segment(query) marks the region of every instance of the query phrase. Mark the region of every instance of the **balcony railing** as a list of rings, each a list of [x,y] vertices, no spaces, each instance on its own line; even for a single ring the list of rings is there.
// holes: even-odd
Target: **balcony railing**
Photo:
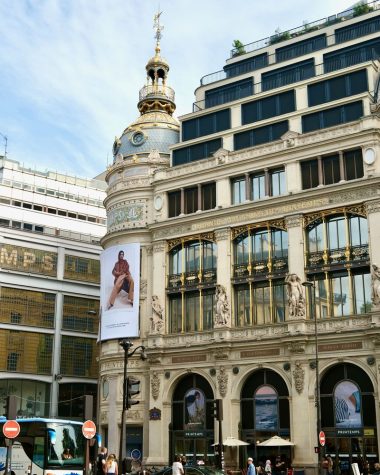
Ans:
[[[258,260],[252,261],[251,263],[247,262],[234,265],[233,268],[235,278],[251,277],[256,276],[263,276],[269,273],[273,274],[277,274],[286,272],[288,268],[288,261],[287,257],[277,257],[277,258]]]
[[[363,244],[365,245],[354,246],[347,248],[341,248],[332,250],[313,252],[307,254],[306,260],[308,268],[320,268],[324,266],[336,265],[350,263],[365,263],[369,258],[368,244]]]
[[[354,9],[352,8],[341,13],[310,23],[283,33],[279,33],[270,37],[243,46],[244,53],[239,54],[237,49],[231,50],[231,57],[242,56],[242,59],[245,54],[268,46],[272,44],[276,44],[325,27],[351,19],[354,15]],[[263,64],[252,62],[251,69],[247,68],[243,71],[238,67],[239,62],[229,64],[225,69],[208,74],[202,77],[200,81],[201,86],[239,76],[248,72],[264,68],[268,65],[273,65],[325,48],[324,44],[321,43],[311,50],[305,46],[305,48],[300,47],[296,55],[289,57],[283,54],[279,55],[275,53],[267,56],[267,64]],[[346,31],[342,32],[335,38],[335,35],[330,35],[326,37],[326,44],[332,45],[337,44],[374,33],[379,30],[372,24],[368,24],[355,29],[355,25]],[[380,0],[377,0],[367,5],[369,8],[376,9],[380,7]],[[236,69],[232,67],[235,63]]]
[[[139,100],[141,101],[145,99],[149,99],[150,97],[155,98],[157,97],[167,99],[173,102],[175,101],[175,92],[171,87],[164,85],[156,84],[158,85],[147,85],[140,89],[139,94]]]
[[[251,96],[254,96],[262,92],[292,84],[314,77],[318,77],[331,72],[359,64],[373,61],[376,59],[374,54],[350,53],[345,55],[344,56],[329,60],[324,63],[316,65],[311,68],[302,71],[295,68],[294,69],[259,83],[254,84]],[[224,103],[221,99],[219,102],[216,98],[213,98],[213,102],[205,99],[193,103],[193,112],[204,110],[217,105],[226,104],[233,101],[226,100]],[[370,50],[374,53],[374,50]]]
[[[288,39],[298,37],[309,32],[329,26],[337,23],[346,21],[354,17],[378,8],[380,1],[378,0],[373,1],[373,2],[366,4],[367,8],[363,8],[362,11],[355,6],[334,15],[317,20],[284,32],[280,32],[266,38],[244,45],[239,48],[235,48],[231,50],[231,57],[251,52],[279,42]]]
[[[205,269],[201,271],[195,271],[178,274],[170,274],[168,277],[168,288],[173,289],[183,287],[192,287],[196,285],[203,284],[209,284],[216,283],[217,272],[215,268],[210,269]]]

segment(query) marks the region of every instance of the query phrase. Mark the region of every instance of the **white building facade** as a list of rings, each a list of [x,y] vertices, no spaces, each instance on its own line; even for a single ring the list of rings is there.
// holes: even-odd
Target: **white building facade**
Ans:
[[[286,462],[311,474],[317,468],[318,431],[324,431],[327,443],[321,451],[339,461],[341,473],[349,475],[351,462],[368,460],[372,468],[379,455],[379,300],[379,198],[380,154],[378,105],[380,12],[377,1],[234,50],[222,71],[202,77],[193,112],[180,118],[180,127],[172,117],[175,95],[166,83],[169,66],[156,47],[156,55],[147,64],[148,85],[140,91],[140,117],[114,144],[114,163],[108,168],[106,208],[109,224],[103,247],[137,242],[141,243],[140,338],[134,344],[145,344],[149,358],[145,363],[136,356],[129,360],[128,372],[142,381],[140,403],[127,411],[127,454],[136,448],[147,465],[168,465],[177,453],[186,454],[189,460],[215,463],[213,444],[219,440],[219,427],[213,416],[213,400],[223,399],[222,437],[232,436],[249,443],[243,450],[226,449],[226,464],[233,469],[244,464],[248,454],[258,462],[280,454]],[[100,425],[111,451],[118,451],[123,389],[123,355],[117,340],[102,343],[100,359]],[[275,434],[294,443],[294,448],[276,449],[259,445]],[[317,418],[316,395],[321,415]]]
[[[97,401],[98,353],[97,345],[100,271],[99,256],[101,251],[100,240],[106,229],[103,202],[105,195],[105,183],[101,180],[88,180],[49,171],[43,172],[26,168],[17,162],[2,156],[0,163],[0,333],[1,340],[0,361],[1,380],[0,385],[0,399],[4,405],[6,396],[13,395],[17,396],[18,416],[84,417],[83,395],[91,393]]]

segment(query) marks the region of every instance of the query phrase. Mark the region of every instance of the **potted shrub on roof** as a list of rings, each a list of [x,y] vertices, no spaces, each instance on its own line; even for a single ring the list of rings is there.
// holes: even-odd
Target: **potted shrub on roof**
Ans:
[[[279,42],[287,40],[291,38],[289,31],[281,32],[280,28],[277,28],[275,31],[275,35],[271,36],[270,39],[270,44],[272,44],[279,43]]]
[[[234,40],[232,45],[233,47],[232,55],[233,57],[241,55],[246,53],[243,43],[239,40]]]
[[[353,17],[356,17],[369,12],[372,11],[373,11],[373,7],[370,7],[365,1],[361,1],[353,6]]]

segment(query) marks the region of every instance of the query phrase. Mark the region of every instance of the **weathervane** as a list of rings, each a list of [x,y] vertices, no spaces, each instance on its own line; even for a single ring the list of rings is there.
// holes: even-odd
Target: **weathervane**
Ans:
[[[161,11],[154,15],[154,23],[153,28],[157,31],[155,32],[156,44],[156,48],[160,49],[159,48],[160,41],[162,37],[162,31],[164,28],[164,26],[160,25],[160,17],[163,12]]]

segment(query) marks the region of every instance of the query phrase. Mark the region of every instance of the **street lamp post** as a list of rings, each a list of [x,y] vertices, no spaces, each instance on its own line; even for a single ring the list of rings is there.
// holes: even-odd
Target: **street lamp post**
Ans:
[[[314,277],[314,282],[307,281],[302,283],[302,285],[310,289],[314,289],[310,292],[311,296],[311,300],[310,304],[311,308],[311,314],[314,321],[314,330],[315,352],[315,375],[316,379],[315,398],[315,403],[317,419],[317,436],[318,458],[318,464],[317,473],[321,472],[321,461],[322,457],[321,448],[319,440],[319,437],[321,430],[320,398],[319,370],[318,336],[317,318],[316,307],[316,282]]]
[[[123,458],[125,434],[126,432],[125,422],[127,406],[127,376],[128,358],[133,356],[137,350],[140,350],[140,357],[143,361],[147,359],[145,352],[145,348],[143,345],[139,345],[130,352],[130,348],[134,345],[130,340],[126,339],[119,340],[119,344],[124,351],[124,365],[122,403],[121,427],[120,434],[119,455],[119,459],[120,473],[122,473],[120,464],[122,463]]]

